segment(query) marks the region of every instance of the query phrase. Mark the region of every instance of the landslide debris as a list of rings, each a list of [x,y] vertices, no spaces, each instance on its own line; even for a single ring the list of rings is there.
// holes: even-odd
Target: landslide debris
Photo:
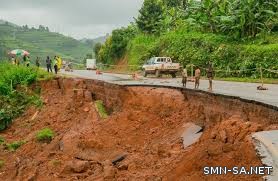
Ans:
[[[0,171],[1,180],[110,180],[239,180],[256,180],[262,178],[258,176],[237,175],[203,176],[203,166],[251,166],[262,165],[253,147],[250,136],[254,132],[268,129],[274,127],[274,123],[266,118],[264,122],[260,122],[257,114],[259,107],[253,112],[246,114],[241,114],[236,106],[227,110],[217,97],[212,100],[205,99],[199,95],[192,95],[176,90],[160,88],[128,87],[117,87],[107,84],[76,79],[47,81],[41,83],[44,106],[40,109],[33,107],[26,111],[23,116],[17,119],[10,128],[0,134],[8,142],[19,140],[26,140],[25,144],[12,153],[1,148],[0,159],[4,163]],[[184,127],[187,123],[197,124],[203,128],[203,133],[199,140],[184,149],[182,135]],[[51,129],[55,134],[50,141],[41,143],[36,140],[36,133],[46,128]],[[98,112],[95,101],[101,99],[105,108],[109,111],[109,115],[106,119],[102,119]],[[210,106],[205,106],[207,100],[215,103]],[[243,104],[246,108],[250,105],[235,101],[234,104]],[[252,120],[253,116],[258,118]]]

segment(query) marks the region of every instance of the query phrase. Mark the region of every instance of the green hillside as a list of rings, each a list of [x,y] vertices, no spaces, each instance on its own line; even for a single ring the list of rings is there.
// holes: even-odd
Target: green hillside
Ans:
[[[15,26],[9,23],[0,23],[0,58],[7,58],[8,52],[14,49],[23,49],[29,51],[31,54],[31,59],[36,59],[34,58],[38,56],[44,59],[48,55],[52,57],[56,55],[59,55],[65,59],[69,59],[76,62],[82,62],[87,53],[92,53],[92,46],[77,40],[70,37],[65,36],[59,33],[49,32],[48,28],[42,26],[38,29],[32,28]]]
[[[126,60],[130,69],[139,68],[148,59],[155,56],[168,56],[173,58],[177,62],[184,66],[197,66],[205,70],[208,64],[212,63],[218,77],[248,77],[257,78],[262,75],[269,78],[278,78],[278,0],[263,1],[249,0],[235,0],[231,1],[227,0],[220,1],[210,0],[181,0],[144,0],[143,6],[139,11],[139,16],[129,26],[114,30],[111,35],[102,46],[95,51],[97,60],[106,64],[117,64],[119,60]]]

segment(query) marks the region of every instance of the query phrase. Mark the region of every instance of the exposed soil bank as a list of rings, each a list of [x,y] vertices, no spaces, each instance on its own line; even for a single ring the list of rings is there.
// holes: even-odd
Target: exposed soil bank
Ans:
[[[202,167],[209,166],[262,166],[260,160],[257,156],[251,140],[250,134],[257,131],[277,129],[278,112],[272,108],[245,102],[240,100],[193,91],[146,87],[125,87],[92,80],[70,79],[59,79],[41,83],[44,106],[40,111],[32,107],[20,118],[16,120],[10,128],[0,135],[5,137],[9,141],[24,140],[28,142],[15,152],[0,151],[0,158],[4,160],[5,164],[0,173],[0,180],[136,180],[244,180],[261,180],[259,176],[230,175],[212,176],[204,176]],[[204,132],[200,140],[196,143],[184,150],[180,137],[183,125],[189,121],[204,127]],[[51,128],[57,134],[50,144],[38,143],[35,138],[36,131],[46,127]],[[110,114],[109,118],[102,120],[99,116],[95,107],[94,100],[103,100]],[[123,160],[114,165],[111,163],[121,157]]]

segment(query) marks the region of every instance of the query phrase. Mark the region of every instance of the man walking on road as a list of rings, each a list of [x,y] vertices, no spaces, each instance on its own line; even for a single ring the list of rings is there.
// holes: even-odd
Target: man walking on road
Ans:
[[[209,87],[208,89],[211,93],[212,89],[212,82],[213,78],[214,74],[213,76],[213,70],[212,65],[209,61],[209,63],[207,71],[207,77],[209,80]]]
[[[199,67],[196,67],[195,74],[195,89],[199,89],[200,79],[201,73],[201,69],[200,71]]]
[[[183,87],[186,87],[187,79],[187,70],[185,66],[184,69],[182,71],[182,81]]]
[[[50,60],[49,56],[47,56],[46,63],[47,67],[47,71],[50,72],[51,71],[52,73],[51,62],[51,58]]]

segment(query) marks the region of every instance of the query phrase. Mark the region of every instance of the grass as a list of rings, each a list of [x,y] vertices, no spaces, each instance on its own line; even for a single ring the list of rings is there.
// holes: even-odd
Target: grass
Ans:
[[[10,151],[15,151],[19,148],[24,144],[27,142],[25,141],[14,141],[14,142],[6,144],[6,148]]]
[[[98,112],[101,118],[104,119],[108,117],[108,114],[102,101],[101,100],[97,100],[96,102],[95,100],[95,104]]]
[[[55,166],[56,167],[60,165],[61,165],[61,161],[59,160],[53,159],[55,160],[52,160],[50,161],[51,165]]]
[[[232,77],[228,77],[226,78],[215,78],[215,80],[228,81],[235,82],[239,82],[254,83],[262,83],[261,79],[247,78],[248,77],[244,78]],[[264,84],[278,84],[278,79],[270,78],[264,78],[263,81]]]
[[[42,142],[47,142],[47,143],[51,142],[54,137],[55,133],[54,135],[54,131],[52,131],[52,130],[48,128],[45,128],[37,132],[36,137],[37,141]]]
[[[5,161],[4,160],[0,160],[0,169],[4,167],[5,163]]]

